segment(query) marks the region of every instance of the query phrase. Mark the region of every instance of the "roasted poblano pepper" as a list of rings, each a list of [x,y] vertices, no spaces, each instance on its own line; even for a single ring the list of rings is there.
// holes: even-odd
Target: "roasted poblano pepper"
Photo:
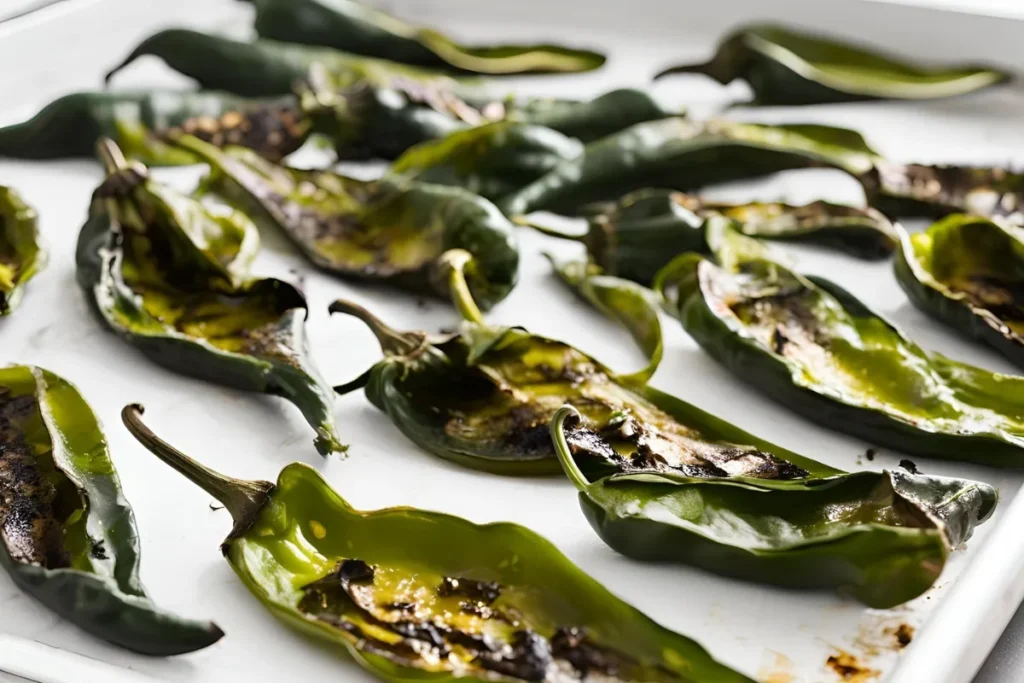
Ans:
[[[217,145],[230,144],[246,146],[271,159],[280,159],[299,148],[311,132],[310,122],[303,115],[294,96],[266,100],[248,100],[228,93],[207,92],[156,91],[127,93],[119,92],[77,93],[59,98],[27,121],[0,128],[0,156],[39,159],[94,156],[98,140],[104,137],[114,139],[127,155],[152,165],[190,164],[196,161],[192,155],[167,144],[167,133],[187,132]]]
[[[634,190],[653,187],[687,190],[717,183],[764,175],[787,169],[822,166],[837,168],[859,177],[872,171],[878,155],[855,131],[819,125],[759,125],[717,120],[697,123],[680,117],[639,124],[587,145],[581,155],[560,165],[552,171],[504,200],[502,204],[508,215],[519,215],[541,210],[573,214],[588,203],[608,200]]]
[[[1023,229],[974,216],[956,214],[941,220],[922,232],[911,234],[903,232],[895,267],[897,281],[917,307],[961,332],[991,345],[1020,367],[1024,367],[1024,234]]]
[[[636,124],[681,115],[682,111],[676,108],[667,108],[649,93],[639,90],[626,88],[613,90],[588,101],[580,101],[546,98],[508,98],[504,101],[481,102],[478,97],[469,100],[490,119],[509,119],[546,127],[588,143],[615,133]]]
[[[248,268],[260,245],[254,224],[241,213],[216,214],[193,198],[178,193],[147,178],[144,166],[126,163],[114,144],[106,139],[99,148],[109,176],[96,192],[88,220],[79,237],[77,253],[77,279],[103,323],[153,360],[177,372],[241,389],[278,395],[297,405],[316,432],[316,447],[323,454],[347,449],[337,439],[332,412],[334,392],[320,377],[308,356],[304,324],[308,312],[303,295],[292,285],[277,279],[251,279]]]
[[[657,78],[678,73],[702,73],[725,85],[740,78],[748,83],[754,94],[754,105],[798,105],[883,99],[923,100],[963,95],[1009,80],[1010,75],[994,69],[972,65],[941,68],[927,68],[904,62],[871,49],[772,25],[743,27],[723,40],[713,58],[709,62],[672,67],[658,74]]]
[[[473,46],[461,45],[434,29],[412,25],[354,0],[248,0],[256,7],[256,30],[261,37],[288,42],[327,46],[356,53],[419,66],[486,74],[511,74],[545,72],[579,72],[597,69],[605,63],[605,56],[596,52],[546,44]]]
[[[552,417],[551,432],[555,448],[568,477],[579,489],[581,506],[594,529],[609,545],[624,554],[643,560],[676,560],[738,578],[798,588],[836,588],[875,608],[892,607],[920,595],[938,579],[949,553],[972,535],[973,529],[992,515],[998,493],[985,483],[896,472],[846,473],[779,448],[663,393],[662,402],[672,404],[691,440],[683,446],[692,452],[729,444],[737,461],[771,457],[784,464],[777,471],[723,467],[721,472],[686,468],[636,468],[591,481],[573,458],[582,452],[612,449],[633,460],[644,457],[644,441],[633,454],[623,452],[613,435],[592,428],[571,405],[561,409]],[[570,263],[556,266],[561,279],[607,316],[620,321],[635,319],[642,300],[598,295],[621,289],[624,281],[596,272],[593,265]],[[626,412],[622,429],[631,430],[638,416]]]
[[[19,587],[53,611],[94,636],[139,653],[164,657],[206,648],[224,635],[213,623],[187,620],[157,608],[147,596],[139,578],[140,548],[133,513],[123,495],[101,428],[91,409],[72,384],[44,369],[26,366],[0,368],[0,564]]]
[[[346,278],[386,282],[416,292],[448,297],[448,282],[439,273],[438,257],[450,249],[465,249],[475,257],[469,271],[469,283],[475,297],[487,308],[503,300],[516,284],[518,256],[513,227],[493,204],[463,189],[388,179],[363,181],[326,171],[306,171],[275,165],[240,147],[222,151],[193,138],[183,137],[178,143],[207,161],[213,171],[208,185],[248,212],[257,222],[283,231],[317,267]]]
[[[612,594],[574,565],[550,543],[524,527],[509,523],[478,525],[458,517],[404,507],[367,512],[356,511],[312,469],[300,463],[287,466],[275,483],[227,478],[197,463],[154,435],[140,420],[141,407],[129,406],[122,412],[126,426],[150,451],[224,504],[234,519],[234,528],[221,547],[228,562],[252,594],[277,617],[306,634],[344,648],[361,667],[387,681],[519,681],[558,683],[584,679],[620,683],[753,683],[747,678],[716,662],[695,641],[663,628]]]
[[[579,142],[553,130],[539,126],[509,122],[497,122],[457,132],[443,139],[423,143],[409,150],[392,165],[392,174],[409,180],[462,187],[489,199],[499,199],[530,183],[553,169],[561,162],[579,156],[583,147]]]
[[[26,283],[46,266],[47,254],[38,231],[38,219],[35,210],[25,203],[15,189],[0,186],[0,316],[8,315],[17,307],[23,295]]]
[[[657,272],[677,255],[687,252],[709,253],[704,236],[705,221],[711,216],[722,215],[735,221],[738,229],[748,236],[766,239],[804,241],[838,249],[862,258],[883,258],[892,253],[896,243],[896,232],[892,223],[878,211],[817,201],[803,206],[772,203],[727,204],[706,201],[698,197],[670,190],[648,189],[628,194],[616,201],[586,207],[588,228],[585,233],[570,233],[534,218],[522,221],[548,235],[578,241],[585,245],[589,256],[605,273],[649,285]]]
[[[953,213],[971,213],[981,216],[1004,219],[1019,224],[1024,224],[1024,174],[997,167],[972,167],[939,165],[899,164],[877,159],[873,170],[859,177],[871,205],[890,215],[938,218]]]
[[[925,351],[847,292],[825,279],[800,276],[768,258],[758,243],[743,236],[722,221],[706,236],[720,264],[693,254],[683,255],[668,265],[656,278],[655,287],[663,296],[667,308],[680,319],[685,330],[714,358],[766,395],[815,422],[871,441],[876,444],[923,456],[971,461],[995,466],[1024,467],[1024,378],[997,374]]]

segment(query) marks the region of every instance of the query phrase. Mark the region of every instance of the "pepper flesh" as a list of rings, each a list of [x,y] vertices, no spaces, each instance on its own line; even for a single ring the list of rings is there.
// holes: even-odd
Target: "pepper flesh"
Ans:
[[[671,67],[658,74],[656,78],[682,73],[702,73],[725,85],[737,79],[745,80],[754,92],[753,105],[799,105],[884,99],[923,100],[963,95],[1011,80],[1009,74],[991,68],[969,65],[938,69],[929,69],[884,55],[872,49],[773,25],[756,25],[740,29],[721,41],[715,56],[709,62]]]
[[[681,256],[663,270],[654,283],[670,311],[679,318],[686,330],[709,354],[758,390],[815,422],[907,453],[1008,467],[1021,466],[1024,453],[1024,378],[997,374],[925,351],[847,292],[825,279],[799,276],[770,259],[757,244],[724,225],[709,240],[721,266],[693,254]]]
[[[610,683],[653,682],[750,683],[749,679],[716,662],[696,642],[663,628],[611,594],[562,555],[553,545],[524,527],[508,523],[478,525],[457,517],[405,507],[368,512],[355,511],[310,467],[296,463],[283,469],[276,484],[229,479],[195,462],[155,436],[141,423],[139,406],[127,406],[122,413],[127,428],[155,455],[221,501],[232,515],[236,526],[221,548],[230,565],[253,594],[279,618],[306,633],[344,648],[360,666],[386,680],[485,681],[501,680],[566,683],[594,673]]]
[[[208,92],[149,91],[145,92],[117,92],[75,93],[57,99],[27,121],[0,128],[0,156],[41,159],[94,156],[97,142],[104,137],[114,139],[129,156],[153,165],[195,164],[195,157],[168,144],[167,135],[177,131],[196,135],[216,145],[231,144],[248,146],[270,159],[280,159],[299,148],[309,135],[310,128],[293,96],[269,100],[249,100],[225,93]]]
[[[38,231],[38,218],[35,210],[26,204],[14,189],[0,186],[0,316],[9,315],[19,304],[23,296],[26,283],[45,267],[47,262],[47,253]]]
[[[1024,245],[1018,228],[976,216],[957,214],[943,219],[921,232],[912,234],[904,232],[901,236],[901,246],[894,264],[897,280],[915,306],[960,332],[991,345],[1019,367],[1024,367]]]
[[[464,190],[387,178],[376,181],[363,181],[327,171],[306,171],[275,165],[239,147],[222,151],[194,139],[182,138],[177,142],[209,163],[213,172],[210,185],[261,223],[284,231],[316,266],[344,278],[384,281],[418,293],[430,292],[443,297],[448,295],[448,285],[438,273],[439,257],[448,250],[464,248],[475,256],[469,284],[474,294],[486,308],[502,301],[516,284],[519,254],[514,239],[514,228],[493,204]]]
[[[592,70],[604,65],[605,57],[596,52],[546,44],[473,46],[459,45],[435,29],[410,25],[381,11],[351,0],[248,0],[256,7],[256,30],[261,37],[290,42],[327,46],[367,55],[425,67],[454,69],[459,71],[490,74],[513,74],[547,72],[578,72]]]
[[[216,215],[198,201],[147,179],[144,166],[127,164],[111,141],[105,141],[101,152],[110,176],[96,192],[88,220],[80,235],[76,260],[79,283],[100,319],[110,328],[155,361],[176,372],[244,390],[275,394],[295,403],[317,433],[316,448],[323,454],[347,449],[338,440],[332,412],[333,393],[309,360],[304,327],[307,309],[304,297],[295,287],[278,279],[250,279],[249,266],[260,245],[255,227],[243,214]]]
[[[213,623],[183,619],[155,606],[146,594],[139,578],[140,549],[132,510],[124,498],[98,421],[74,385],[46,370],[28,366],[11,366],[0,369],[0,564],[23,591],[91,635],[144,655],[167,656],[191,652],[212,645],[224,635]]]
[[[970,213],[986,217],[1004,219],[1017,224],[1024,224],[1024,174],[997,167],[975,167],[911,164],[899,164],[880,160],[875,162],[875,170],[860,177],[871,205],[890,215],[937,218],[954,213]]]

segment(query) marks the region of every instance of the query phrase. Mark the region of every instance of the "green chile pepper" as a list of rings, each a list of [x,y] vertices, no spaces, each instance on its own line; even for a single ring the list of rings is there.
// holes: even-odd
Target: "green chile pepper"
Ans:
[[[684,328],[710,355],[756,389],[815,422],[884,446],[923,456],[962,460],[1003,467],[1024,466],[1024,378],[993,373],[925,351],[847,292],[825,279],[801,276],[768,259],[762,247],[722,223],[707,235],[720,265],[690,253],[671,262],[656,278],[655,289],[664,296],[666,307],[681,320]]]
[[[895,266],[897,280],[915,306],[948,325],[997,349],[1018,366],[1024,367],[1024,245],[1021,229],[975,216],[956,214],[941,220],[922,232],[911,234],[903,232]]]
[[[677,472],[619,473],[591,482],[573,461],[573,441],[593,437],[579,423],[579,413],[569,405],[555,413],[551,427],[552,438],[565,471],[578,490],[581,509],[596,532],[613,550],[642,561],[681,561],[718,574],[792,588],[833,588],[877,609],[893,608],[926,592],[939,577],[950,553],[973,534],[974,528],[992,516],[998,497],[995,489],[982,482],[895,472],[833,473],[783,481],[738,477],[709,477]]]
[[[326,171],[305,171],[272,164],[247,150],[233,147],[223,152],[194,138],[182,137],[178,143],[211,164],[211,186],[252,215],[259,224],[272,226],[288,235],[314,265],[342,277],[385,282],[416,292],[448,297],[448,285],[439,274],[438,258],[450,249],[467,249],[475,258],[468,277],[474,296],[487,308],[503,300],[516,284],[518,256],[513,227],[493,204],[462,189],[388,179],[363,181]]]
[[[0,185],[0,316],[7,316],[17,307],[23,297],[25,284],[47,265],[47,253],[38,231],[38,218],[35,210],[25,203],[17,192],[11,188]]]
[[[309,359],[304,326],[307,310],[305,298],[294,286],[276,279],[251,279],[248,268],[259,247],[258,233],[250,220],[240,213],[216,215],[198,201],[147,179],[144,166],[127,164],[114,144],[108,140],[99,149],[109,176],[96,192],[89,218],[80,235],[76,257],[78,281],[102,322],[160,365],[183,374],[241,389],[278,395],[296,404],[316,432],[316,449],[323,454],[347,449],[337,439],[332,410],[334,396]]]
[[[664,107],[649,93],[639,90],[626,88],[609,91],[590,101],[578,101],[548,98],[530,98],[515,100],[504,106],[503,117],[553,129],[587,143],[600,139],[639,123],[683,115],[682,110]],[[487,115],[488,107],[497,108],[501,102],[478,105]]]
[[[681,73],[702,73],[725,85],[737,79],[745,80],[754,92],[754,105],[799,105],[885,99],[923,100],[963,95],[1010,80],[1009,74],[994,69],[972,65],[943,68],[926,68],[887,56],[872,49],[771,25],[742,27],[721,42],[714,57],[709,62],[672,67],[661,72],[655,78]]]
[[[532,182],[554,168],[561,162],[578,156],[583,148],[579,142],[548,128],[512,122],[496,122],[457,132],[443,139],[423,143],[407,151],[391,167],[392,174],[409,180],[462,187],[488,199],[498,199]]]
[[[141,406],[127,406],[122,414],[129,431],[159,458],[226,505],[235,526],[221,548],[227,560],[249,591],[276,616],[309,636],[315,636],[348,652],[359,666],[386,681],[564,681],[597,677],[609,683],[754,683],[749,679],[717,662],[696,642],[662,627],[615,596],[575,566],[550,543],[528,529],[511,523],[479,525],[454,516],[404,507],[365,512],[354,510],[314,469],[298,463],[286,466],[275,483],[227,478],[194,461],[154,435],[140,420]]]
[[[636,125],[586,146],[582,155],[561,164],[551,172],[503,200],[502,206],[507,215],[521,215],[541,210],[572,214],[588,203],[607,200],[637,189],[662,186],[685,191],[716,183],[760,176],[787,169],[823,166],[838,168],[857,176],[871,172],[878,156],[857,132],[845,129],[816,125],[790,125],[772,126],[724,121],[696,122],[681,118],[670,118]]]
[[[548,44],[472,46],[460,45],[436,30],[408,24],[383,12],[352,0],[249,0],[256,8],[256,30],[261,37],[295,43],[327,46],[369,56],[420,66],[486,74],[513,74],[547,72],[577,72],[595,70],[604,64],[606,58],[600,53]]]
[[[210,646],[224,635],[214,623],[182,619],[155,606],[146,594],[139,577],[140,549],[133,513],[124,496],[97,418],[74,385],[48,371],[31,366],[11,366],[0,369],[0,542],[0,564],[22,590],[65,619],[94,636],[143,655],[168,656],[186,653]]]
[[[586,246],[589,257],[607,274],[649,285],[658,271],[675,257],[686,252],[709,253],[703,233],[709,216],[720,215],[732,219],[743,234],[762,239],[804,241],[838,249],[860,258],[875,259],[887,257],[896,248],[896,232],[892,223],[878,211],[818,201],[801,206],[773,203],[730,204],[711,202],[672,190],[646,189],[628,194],[616,201],[588,206],[588,229],[584,234],[570,233],[536,219],[524,219],[520,221],[550,236],[578,241]]]
[[[269,100],[248,100],[231,94],[216,92],[151,91],[126,93],[122,92],[75,93],[57,99],[27,121],[0,128],[0,156],[36,159],[76,157],[93,157],[97,142],[104,137],[114,139],[129,156],[152,165],[195,164],[194,156],[167,144],[167,133],[182,130],[218,145],[233,144],[252,148],[268,158],[280,159],[298,149],[310,134],[310,127],[293,96]]]
[[[696,476],[745,476],[774,479],[795,479],[825,467],[733,429],[725,430],[719,421],[696,408],[646,386],[662,357],[661,332],[657,307],[648,290],[628,281],[592,278],[581,292],[597,305],[613,313],[626,326],[651,360],[645,368],[629,375],[619,374],[569,345],[519,329],[486,325],[460,281],[466,255],[451,254],[448,258],[453,291],[466,320],[456,334],[433,338],[423,333],[394,331],[359,305],[345,301],[334,302],[330,311],[354,316],[365,322],[379,339],[385,358],[357,379],[336,389],[342,394],[365,386],[367,398],[388,416],[407,437],[429,453],[468,467],[501,474],[536,475],[561,471],[547,431],[554,412],[567,401],[582,406],[588,427],[601,437],[575,442],[581,466],[589,472],[654,471],[684,471]],[[741,453],[734,444],[759,444]]]
[[[1024,174],[997,167],[974,167],[891,163],[877,159],[873,171],[858,177],[865,188],[869,204],[890,215],[936,218],[953,213],[969,213],[992,218],[1001,218],[1024,225]]]

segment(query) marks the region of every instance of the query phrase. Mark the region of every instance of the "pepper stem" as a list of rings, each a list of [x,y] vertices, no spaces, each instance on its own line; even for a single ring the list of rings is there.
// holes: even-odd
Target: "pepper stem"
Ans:
[[[680,65],[667,68],[657,73],[653,78],[655,81],[670,75],[689,73],[696,73],[710,76],[721,83],[721,78],[717,72],[714,61],[684,65]]]
[[[192,459],[153,433],[141,420],[145,408],[138,404],[129,404],[122,409],[122,421],[135,438],[165,463],[176,470],[216,499],[229,511],[235,524],[232,536],[240,534],[254,522],[258,513],[269,497],[275,485],[266,481],[246,481],[225,476]]]
[[[350,301],[339,299],[329,306],[329,313],[341,313],[355,317],[367,325],[376,337],[385,355],[392,356],[410,355],[421,347],[425,340],[425,335],[420,332],[400,332],[389,326],[362,306]]]
[[[567,477],[580,492],[590,487],[590,483],[578,466],[572,456],[564,431],[565,422],[570,418],[580,422],[582,416],[573,406],[566,404],[555,412],[550,423],[550,432],[558,459]]]
[[[96,144],[97,155],[102,163],[107,174],[111,175],[120,170],[129,168],[129,163],[118,145],[111,139],[107,137],[101,137]]]
[[[473,297],[466,278],[467,268],[471,267],[474,260],[473,256],[467,251],[460,249],[453,249],[442,254],[439,260],[440,264],[448,269],[448,286],[454,304],[463,318],[468,321],[479,324],[484,324],[484,318]]]

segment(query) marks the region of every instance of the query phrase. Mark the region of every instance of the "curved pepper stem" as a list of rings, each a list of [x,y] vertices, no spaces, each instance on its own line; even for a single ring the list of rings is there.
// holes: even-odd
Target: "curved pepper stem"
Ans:
[[[551,420],[549,428],[556,455],[567,477],[579,491],[583,491],[591,485],[574,460],[564,432],[565,422],[570,419],[577,423],[582,419],[580,413],[571,405],[567,404],[556,411]]]
[[[340,313],[357,318],[369,327],[377,339],[385,355],[390,356],[404,356],[412,354],[422,347],[425,341],[425,335],[420,332],[400,332],[389,326],[364,307],[348,300],[339,299],[330,305],[328,310],[331,314]]]
[[[266,481],[246,481],[225,476],[192,459],[153,433],[141,420],[145,408],[138,404],[129,404],[122,409],[122,421],[135,438],[165,463],[183,475],[224,505],[231,515],[235,525],[232,536],[242,533],[254,522],[259,511],[268,499],[275,485]]]
[[[481,325],[485,323],[484,318],[474,299],[468,284],[466,276],[467,271],[473,267],[474,259],[470,253],[462,249],[452,249],[442,254],[439,259],[439,264],[444,268],[448,269],[447,277],[449,289],[454,304],[464,319]]]

